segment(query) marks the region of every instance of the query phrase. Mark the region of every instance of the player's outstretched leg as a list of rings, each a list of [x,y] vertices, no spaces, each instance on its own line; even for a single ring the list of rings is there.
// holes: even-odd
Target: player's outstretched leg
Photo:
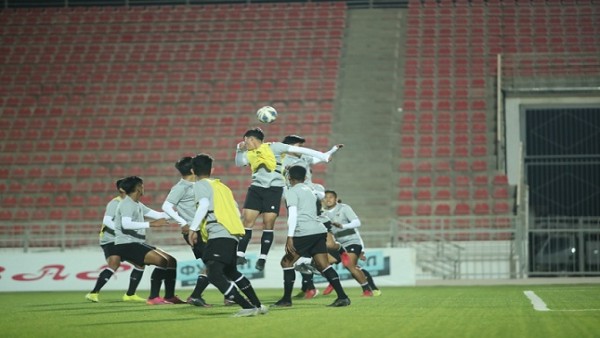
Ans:
[[[374,297],[375,296],[379,296],[381,295],[381,291],[376,285],[371,275],[367,270],[362,268],[361,266],[357,266],[363,273],[366,276],[367,280],[368,283],[372,291]]]

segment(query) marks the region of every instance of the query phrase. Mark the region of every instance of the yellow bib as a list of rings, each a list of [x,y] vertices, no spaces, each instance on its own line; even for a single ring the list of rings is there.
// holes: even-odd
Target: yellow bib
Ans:
[[[269,171],[275,170],[277,164],[276,161],[275,156],[268,143],[263,143],[259,148],[247,151],[247,155],[248,161],[251,167],[252,172],[255,172],[262,166]]]
[[[241,221],[241,218],[237,204],[230,189],[218,179],[207,179],[213,190],[213,194],[214,210],[209,210],[208,213],[214,212],[217,222],[224,226],[227,231],[232,235],[237,236],[242,236],[245,234],[245,230]],[[204,242],[208,241],[208,235],[206,227],[206,217],[201,226],[201,235]]]

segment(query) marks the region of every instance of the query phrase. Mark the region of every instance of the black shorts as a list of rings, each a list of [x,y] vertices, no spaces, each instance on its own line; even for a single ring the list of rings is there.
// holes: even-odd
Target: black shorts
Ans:
[[[204,256],[203,255],[205,249],[206,243],[202,240],[200,231],[196,231],[197,235],[197,240],[196,244],[192,247],[192,250],[194,254],[196,259],[200,259]],[[186,243],[188,243],[188,234],[183,234],[183,237]]]
[[[101,245],[101,247],[103,250],[105,258],[106,259],[111,256],[119,256],[119,255],[116,250],[114,242],[112,242],[105,244]]]
[[[218,261],[224,263],[226,266],[231,265],[235,266],[237,263],[237,251],[238,243],[235,239],[227,238],[217,238],[215,239],[209,239],[204,248],[204,253],[202,259],[207,266],[209,261]]]
[[[121,258],[122,261],[128,261],[136,265],[140,266],[144,266],[146,264],[144,262],[146,254],[151,251],[156,249],[156,247],[149,245],[145,243],[128,243],[124,244],[119,244],[115,245],[116,251]]]
[[[352,253],[360,257],[363,248],[361,245],[353,244],[352,245],[346,246],[344,247],[347,253]]]
[[[273,187],[265,188],[251,185],[248,189],[245,201],[243,207],[245,209],[256,210],[262,213],[267,213],[267,212],[279,214],[281,200],[283,193],[283,187]]]
[[[312,235],[297,237],[293,237],[293,241],[294,247],[298,255],[304,257],[312,257],[316,254],[327,253],[326,240],[326,233],[321,233]]]

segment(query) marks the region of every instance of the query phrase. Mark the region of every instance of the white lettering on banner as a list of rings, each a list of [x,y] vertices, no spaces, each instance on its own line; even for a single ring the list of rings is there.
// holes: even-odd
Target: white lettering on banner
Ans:
[[[23,253],[22,251],[6,249],[1,251],[0,272],[0,292],[13,291],[49,291],[72,290],[91,291],[99,274],[106,266],[101,251],[86,249],[58,252],[37,252]],[[407,248],[369,248],[366,253],[367,261],[359,261],[359,265],[370,272],[379,286],[404,286],[415,285],[415,251]],[[273,247],[264,271],[257,271],[254,267],[259,249],[251,246],[246,257],[249,261],[244,265],[238,266],[239,271],[251,280],[254,288],[282,288],[280,260],[284,253],[284,246]],[[178,260],[177,278],[180,282],[178,288],[193,288],[198,275],[204,268],[204,264],[199,260],[194,260],[192,251],[186,246],[165,249]],[[131,264],[123,262],[102,290],[126,290],[129,283],[129,275],[133,268]],[[342,280],[344,286],[353,287],[357,285],[347,270],[340,263],[335,268]],[[150,275],[155,267],[147,266],[138,289],[148,291],[150,284]],[[321,276],[315,276],[315,283],[325,283]]]

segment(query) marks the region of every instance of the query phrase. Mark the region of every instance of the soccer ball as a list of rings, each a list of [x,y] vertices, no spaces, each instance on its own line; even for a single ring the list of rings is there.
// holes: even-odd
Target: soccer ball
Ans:
[[[278,114],[274,107],[269,106],[265,106],[257,110],[256,114],[259,121],[263,123],[271,123],[275,121],[277,117]]]

